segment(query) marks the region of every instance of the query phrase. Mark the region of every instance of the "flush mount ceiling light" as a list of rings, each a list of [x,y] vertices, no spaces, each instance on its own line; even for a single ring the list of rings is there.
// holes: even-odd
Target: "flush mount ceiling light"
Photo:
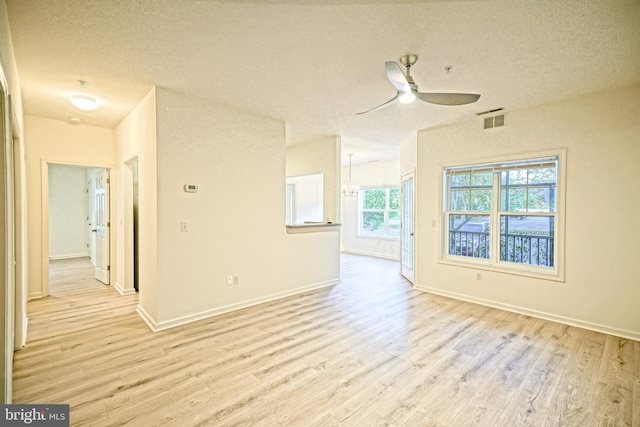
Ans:
[[[83,95],[73,95],[71,99],[72,104],[78,108],[84,111],[95,111],[98,107],[98,101],[94,98],[89,96]]]

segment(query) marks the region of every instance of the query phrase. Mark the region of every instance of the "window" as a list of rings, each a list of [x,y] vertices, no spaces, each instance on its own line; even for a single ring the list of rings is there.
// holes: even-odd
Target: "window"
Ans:
[[[498,269],[557,275],[558,269],[557,257],[559,237],[558,228],[558,195],[559,181],[558,177],[559,155],[519,161],[444,168],[445,198],[443,202],[445,230],[443,260],[459,263],[468,263]]]
[[[399,238],[400,234],[400,187],[384,187],[382,188],[373,188],[361,189],[359,193],[359,235],[369,237],[384,237]]]

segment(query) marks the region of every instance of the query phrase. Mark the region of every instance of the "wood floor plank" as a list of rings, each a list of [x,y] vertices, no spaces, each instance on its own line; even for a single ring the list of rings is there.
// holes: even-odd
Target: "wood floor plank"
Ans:
[[[341,284],[210,318],[153,334],[135,311],[138,295],[123,295],[93,279],[93,267],[87,259],[51,260],[50,297],[28,302],[29,329],[26,346],[14,354],[14,403],[70,403],[72,426],[234,426],[245,425],[286,426],[516,426],[640,426],[640,343],[633,341],[417,291],[398,274],[398,264],[393,261],[343,254]]]
[[[633,369],[635,377],[640,378],[640,342],[636,341],[633,342],[634,352],[634,369]]]
[[[563,426],[593,425],[598,416],[593,402],[596,389],[598,371],[604,349],[605,335],[590,331],[584,331],[581,335],[581,339],[567,364],[567,368],[563,372],[562,377],[545,413],[545,423],[554,423],[554,425]]]
[[[578,341],[581,330],[564,325],[548,323],[545,322],[545,329],[553,331],[550,336],[542,334],[539,343],[543,348],[538,358],[532,366],[530,372],[520,384],[513,397],[507,404],[496,425],[512,425],[535,426],[544,425],[544,415],[555,390],[559,383],[570,354]]]
[[[634,381],[633,374],[634,366],[633,362],[634,352],[633,341],[617,337],[607,336],[598,376],[598,382],[596,386],[597,413],[599,418],[607,421],[608,425],[615,425],[632,419],[633,415],[632,410]]]
[[[635,427],[636,426],[640,426],[640,376],[635,376],[634,381],[632,403],[632,420],[631,425]]]

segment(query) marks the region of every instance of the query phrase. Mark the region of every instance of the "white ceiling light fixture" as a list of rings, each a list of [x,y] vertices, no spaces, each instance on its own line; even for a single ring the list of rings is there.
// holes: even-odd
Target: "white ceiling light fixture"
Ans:
[[[357,196],[359,190],[358,186],[352,183],[352,159],[353,153],[348,154],[349,158],[349,167],[348,184],[344,185],[342,191],[344,196],[349,197],[353,197]]]
[[[72,95],[71,100],[72,104],[76,107],[84,111],[95,111],[98,107],[98,101],[94,98],[89,96],[83,95],[79,95],[75,94],[77,95]]]
[[[401,103],[406,104],[411,103],[415,101],[416,97],[412,92],[405,92],[407,93],[403,93],[398,96],[398,101]]]

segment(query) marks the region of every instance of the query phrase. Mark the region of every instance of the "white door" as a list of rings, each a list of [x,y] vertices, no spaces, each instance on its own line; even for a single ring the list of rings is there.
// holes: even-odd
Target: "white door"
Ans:
[[[94,204],[93,215],[93,228],[95,256],[93,260],[95,267],[95,278],[105,284],[109,284],[109,225],[109,175],[107,170],[99,170],[94,177],[94,183],[93,200]]]
[[[414,238],[414,173],[413,171],[404,175],[403,174],[401,191],[402,197],[401,211],[402,219],[401,228],[402,226],[401,237],[401,274],[413,284],[415,279],[414,270],[414,252],[415,247]]]

